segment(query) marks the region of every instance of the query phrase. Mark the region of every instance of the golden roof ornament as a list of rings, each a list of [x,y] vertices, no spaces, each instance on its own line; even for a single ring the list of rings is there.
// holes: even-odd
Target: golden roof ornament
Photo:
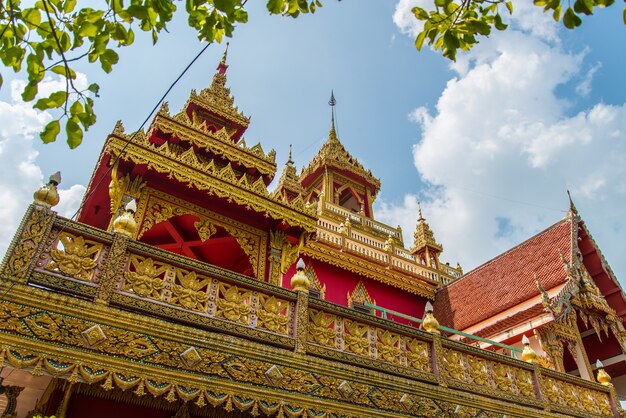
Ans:
[[[273,193],[273,197],[279,197],[284,194],[284,192],[290,193],[294,196],[303,195],[305,191],[299,181],[292,157],[292,146],[290,143],[289,150],[289,156],[279,180],[278,185]]]
[[[137,209],[136,201],[133,198],[125,207],[125,212],[116,218],[113,223],[113,232],[122,234],[132,238],[134,237],[137,230],[137,224],[134,218],[134,214]]]
[[[296,272],[291,279],[290,283],[292,290],[297,291],[302,291],[308,293],[310,285],[310,281],[304,272],[306,265],[301,257],[296,264]]]
[[[439,322],[435,317],[433,313],[433,306],[430,301],[427,301],[425,308],[425,313],[422,322],[422,328],[429,333],[433,333],[440,334],[439,327]]]
[[[198,93],[194,90],[192,90],[189,100],[193,101],[206,108],[225,118],[235,122],[241,126],[248,128],[250,119],[243,114],[234,104],[234,99],[230,93],[230,89],[226,87],[227,78],[226,73],[228,67],[227,61],[228,43],[221,61],[218,65],[217,70],[213,77],[211,85]]]
[[[348,171],[361,177],[374,187],[373,195],[377,192],[380,187],[380,180],[374,177],[370,170],[366,170],[359,161],[348,152],[338,139],[335,126],[335,110],[336,100],[334,96],[334,92],[331,92],[331,97],[328,103],[331,107],[331,126],[328,139],[322,146],[315,157],[301,173],[300,178],[304,178],[314,172],[321,167],[325,167],[330,166],[342,170]]]
[[[38,189],[33,195],[35,204],[48,208],[51,208],[59,203],[59,195],[57,189],[58,184],[60,184],[61,180],[61,173],[58,171],[49,177],[49,182]]]
[[[604,366],[602,362],[598,359],[596,361],[597,374],[596,378],[599,383],[605,386],[614,386],[611,382],[611,376],[604,370]]]
[[[416,252],[428,247],[438,250],[440,253],[444,248],[435,241],[434,235],[428,224],[424,218],[422,214],[421,206],[418,201],[418,220],[415,231],[414,236],[414,244],[412,252]]]
[[[525,334],[522,338],[522,342],[524,346],[522,353],[522,359],[526,362],[531,363],[535,363],[537,360],[538,355],[537,354],[530,346],[530,341],[526,335]]]

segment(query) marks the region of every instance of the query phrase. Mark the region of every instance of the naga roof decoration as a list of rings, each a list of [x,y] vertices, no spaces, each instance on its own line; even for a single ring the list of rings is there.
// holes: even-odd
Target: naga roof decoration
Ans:
[[[315,172],[318,169],[325,166],[333,167],[341,170],[345,170],[358,176],[364,179],[374,187],[374,193],[380,188],[380,180],[373,176],[371,170],[365,169],[361,163],[349,153],[339,140],[336,133],[335,128],[333,123],[327,140],[320,149],[318,153],[305,169],[303,169],[300,175],[300,179],[303,179]]]
[[[426,247],[430,247],[436,249],[441,252],[443,251],[443,247],[435,241],[434,235],[428,224],[423,217],[421,209],[418,202],[419,216],[414,235],[414,246],[412,251],[418,251]]]
[[[191,148],[183,150],[167,142],[161,145],[153,144],[142,130],[132,136],[121,133],[121,125],[107,139],[106,152],[115,155],[121,154],[120,159],[138,164],[143,164],[157,172],[164,173],[173,178],[192,187],[229,200],[277,220],[285,221],[292,225],[300,226],[309,231],[314,231],[316,226],[315,208],[306,206],[301,197],[285,203],[271,198],[262,177],[254,180],[244,172],[237,170],[229,163],[224,166],[212,159],[199,155]]]

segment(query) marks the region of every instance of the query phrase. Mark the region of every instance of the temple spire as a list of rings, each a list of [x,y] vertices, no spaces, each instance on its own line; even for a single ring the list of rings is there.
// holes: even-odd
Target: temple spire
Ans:
[[[289,152],[288,159],[286,163],[286,165],[293,165],[294,163],[294,161],[292,159],[292,144],[290,144],[289,147]]]
[[[229,44],[227,41],[225,50],[223,56],[219,64],[218,65],[217,70],[219,74],[225,74],[228,68],[227,60],[227,56]]]
[[[419,201],[417,202],[418,208],[418,221],[425,221],[422,214],[421,205]]]
[[[334,96],[334,92],[335,91],[331,90],[331,96],[329,102],[328,102],[331,107],[331,129],[329,134],[329,138],[337,139],[335,125],[335,113],[334,108],[336,104],[336,100]]]

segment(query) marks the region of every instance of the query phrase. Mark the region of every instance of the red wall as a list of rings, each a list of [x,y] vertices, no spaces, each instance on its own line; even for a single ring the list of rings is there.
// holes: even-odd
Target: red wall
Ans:
[[[303,257],[306,264],[311,264],[321,283],[326,285],[325,300],[348,307],[347,294],[352,292],[361,280],[376,305],[411,316],[420,318],[423,316],[426,299],[420,296],[411,294],[402,290],[319,261]],[[295,265],[293,265],[284,276],[283,287],[290,288],[290,279],[295,273]],[[408,323],[405,319],[388,317],[400,323]]]

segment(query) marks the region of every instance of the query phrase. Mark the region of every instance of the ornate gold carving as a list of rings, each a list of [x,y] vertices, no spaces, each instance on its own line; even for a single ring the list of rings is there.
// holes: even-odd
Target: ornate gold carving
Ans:
[[[377,349],[377,358],[393,363],[399,364],[401,359],[401,351],[399,347],[400,341],[400,335],[394,334],[387,330],[379,330],[377,332],[378,341],[376,345]]]
[[[431,371],[431,361],[429,351],[429,347],[427,343],[420,341],[416,339],[407,339],[406,346],[407,350],[406,351],[407,362],[409,367],[412,367],[420,371],[429,372]]]
[[[47,264],[46,269],[52,271],[57,271],[75,278],[87,281],[91,281],[94,275],[94,271],[98,264],[97,261],[103,248],[102,244],[90,240],[86,240],[81,236],[76,236],[66,232],[61,232],[56,242],[62,244],[63,249],[53,248],[50,252],[52,260]]]
[[[102,342],[107,338],[100,325],[96,324],[81,332],[81,334],[85,340],[88,345],[92,347]]]
[[[35,253],[46,235],[54,220],[55,216],[54,212],[39,206],[31,205],[28,210],[12,243],[8,250],[2,267],[3,273],[12,280],[22,281],[26,281],[28,275],[34,266],[34,259]]]
[[[250,309],[249,305],[250,292],[245,290],[240,290],[237,286],[220,283],[219,286],[219,296],[217,300],[218,309],[216,313],[217,318],[221,316],[231,321],[243,323],[247,324],[249,320]]]
[[[193,271],[186,271],[182,269],[176,269],[175,283],[172,288],[172,292],[174,296],[170,299],[170,303],[176,303],[187,309],[202,312],[206,312],[206,304],[208,297],[206,288],[208,283],[210,283],[210,279],[206,278],[200,277]]]
[[[195,347],[189,347],[180,354],[180,357],[186,367],[191,368],[198,364],[202,360],[202,356],[200,355]]]
[[[370,343],[366,335],[369,328],[367,325],[359,323],[355,321],[346,321],[348,324],[343,335],[346,350],[355,354],[363,356],[368,356],[369,354]]]
[[[335,134],[334,130],[331,130],[328,140],[323,144],[318,153],[300,175],[300,179],[304,179],[312,174],[321,167],[334,167],[355,174],[369,183],[377,190],[380,188],[380,180],[374,177],[371,171],[366,169],[353,157],[349,153],[340,142]]]
[[[274,296],[259,295],[259,308],[257,312],[258,320],[257,325],[270,331],[279,333],[286,334],[287,330],[287,325],[289,320],[288,315],[289,302],[275,298]]]
[[[303,273],[308,277],[310,281],[310,285],[309,290],[316,290],[319,294],[319,298],[323,300],[325,299],[326,289],[326,285],[321,283],[312,265],[312,263],[308,263]]]
[[[270,262],[270,275],[269,282],[274,285],[280,286],[281,270],[282,251],[286,236],[284,232],[279,230],[270,230],[270,252],[268,258]]]
[[[156,264],[151,258],[145,258],[132,254],[130,256],[130,270],[124,273],[126,280],[122,289],[125,291],[131,291],[142,297],[149,297],[156,300],[162,300],[161,291],[165,288],[166,284],[164,277],[170,266],[160,263]]]
[[[515,384],[518,390],[521,395],[529,397],[534,396],[534,387],[532,379],[532,375],[530,371],[523,369],[516,369],[515,376]]]
[[[377,264],[351,254],[342,253],[331,247],[323,244],[312,241],[308,241],[306,246],[302,250],[301,254],[309,256],[314,259],[339,267],[348,271],[406,291],[410,293],[419,295],[427,298],[433,300],[436,288],[435,284],[409,276],[405,273],[401,273],[388,269]]]
[[[290,267],[294,264],[299,256],[301,251],[305,244],[307,236],[306,232],[302,232],[296,245],[291,245],[287,239],[284,239],[282,246],[281,256],[280,273],[285,274]],[[278,240],[278,237],[274,238]]]
[[[512,391],[513,385],[512,376],[512,372],[510,366],[502,363],[496,362],[492,362],[493,377],[494,383],[497,389],[504,391]]]
[[[306,346],[309,330],[309,313],[308,306],[309,296],[307,292],[297,292],[295,326],[295,351],[299,353],[304,353],[306,350]]]
[[[146,164],[148,168],[161,173],[167,173],[173,178],[212,195],[227,199],[278,220],[283,221],[311,232],[315,230],[316,217],[314,208],[307,208],[301,200],[288,203],[275,201],[268,195],[266,187],[261,178],[250,185],[247,176],[242,176],[238,181],[223,177],[221,169],[216,167],[213,161],[206,163],[199,161],[193,164],[181,161],[181,157],[163,146],[159,148],[148,140],[145,135],[137,134],[128,144],[121,158],[139,164]],[[110,136],[107,145],[108,153],[119,153],[127,142],[128,138],[123,139],[115,136]]]
[[[125,267],[126,262],[128,237],[122,234],[114,234],[113,241],[107,255],[103,270],[99,274],[98,280],[99,286],[96,297],[96,302],[101,303],[108,303],[112,292],[116,290],[118,284],[117,281],[122,276],[122,272]]]
[[[469,364],[468,370],[472,383],[482,386],[488,385],[489,375],[487,369],[487,364],[486,360],[473,356],[468,355],[467,358],[468,366]]]
[[[457,380],[466,381],[465,370],[462,353],[451,349],[444,349],[444,354],[443,358],[444,362],[444,368],[445,372],[449,377]]]
[[[359,281],[353,290],[347,294],[347,298],[348,306],[352,307],[355,304],[364,305],[366,302],[372,304],[376,304],[369,294],[362,280]]]
[[[199,236],[202,241],[206,241],[217,232],[215,226],[208,220],[204,219],[196,222],[194,224]]]
[[[309,340],[321,345],[329,347],[334,347],[335,345],[336,332],[334,328],[335,325],[336,315],[328,314],[322,311],[309,310],[309,316],[310,320],[309,327]]]

